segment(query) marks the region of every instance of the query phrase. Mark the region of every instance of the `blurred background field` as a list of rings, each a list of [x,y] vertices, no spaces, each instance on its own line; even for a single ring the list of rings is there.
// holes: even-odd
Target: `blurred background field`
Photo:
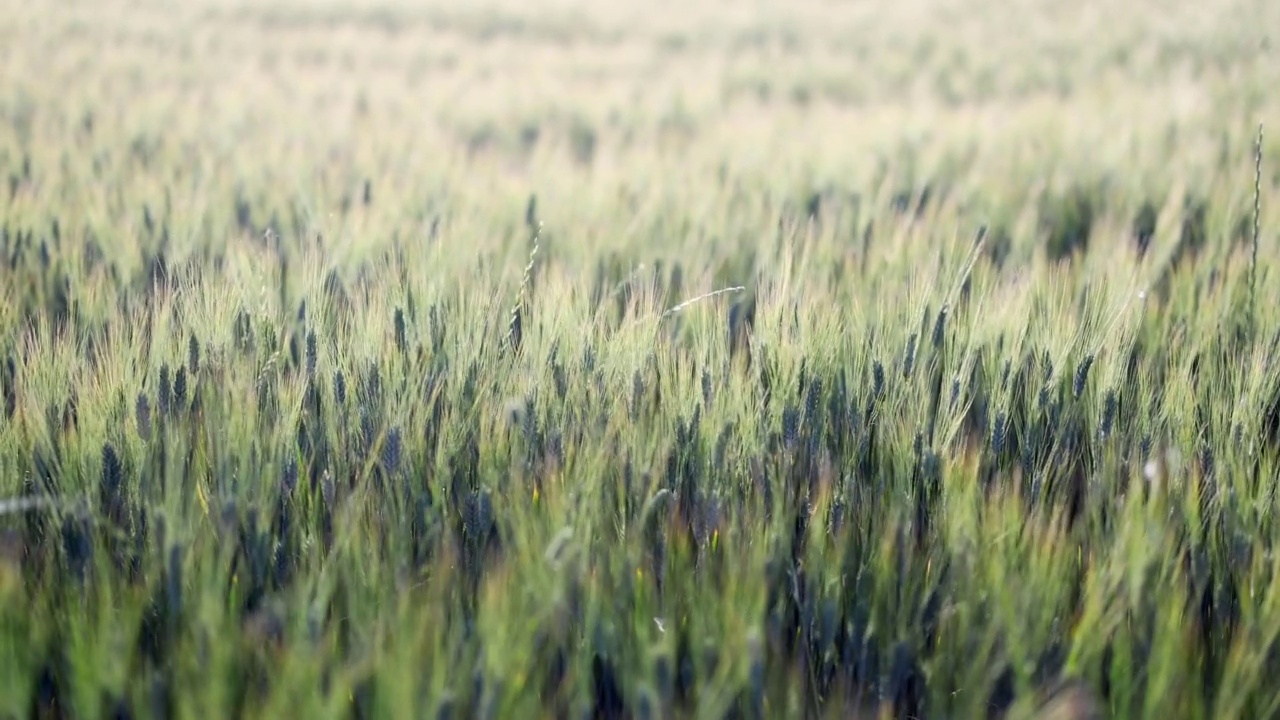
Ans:
[[[1254,718],[1280,713],[1280,527],[1274,518],[1280,458],[1280,313],[1276,313],[1280,167],[1280,5],[1259,0],[1055,4],[1028,0],[534,2],[0,2],[0,499],[0,717],[1123,717]]]

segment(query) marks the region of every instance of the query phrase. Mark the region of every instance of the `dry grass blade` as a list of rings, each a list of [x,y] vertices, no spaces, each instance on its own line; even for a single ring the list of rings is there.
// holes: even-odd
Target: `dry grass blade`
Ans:
[[[698,303],[726,294],[741,292],[746,290],[745,286],[733,286],[714,291],[686,300],[662,313],[659,319],[664,319],[680,312]]]

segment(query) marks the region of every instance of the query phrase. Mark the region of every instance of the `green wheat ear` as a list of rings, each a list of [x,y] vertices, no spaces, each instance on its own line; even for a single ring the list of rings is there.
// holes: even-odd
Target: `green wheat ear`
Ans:
[[[542,225],[539,221],[532,237],[532,246],[515,301],[512,307],[507,330],[503,343],[517,353],[521,347],[522,335],[522,319],[521,312],[525,302],[527,290],[535,264],[537,254],[540,248],[540,240],[542,232]]]

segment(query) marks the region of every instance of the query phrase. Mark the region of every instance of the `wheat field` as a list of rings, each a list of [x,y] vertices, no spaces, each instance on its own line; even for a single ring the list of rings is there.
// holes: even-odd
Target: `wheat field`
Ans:
[[[1280,4],[1270,2],[953,0],[364,1],[0,2],[0,718],[1280,718],[1280,525],[1276,518],[1280,454],[1280,55]]]

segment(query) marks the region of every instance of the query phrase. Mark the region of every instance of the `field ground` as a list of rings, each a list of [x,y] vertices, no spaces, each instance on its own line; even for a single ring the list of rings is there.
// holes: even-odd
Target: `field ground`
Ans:
[[[601,717],[1253,718],[1280,717],[1280,541],[1276,489],[1280,466],[1280,56],[1280,2],[1044,2],[1021,0],[537,2],[0,2],[0,569],[0,718],[177,717]]]

